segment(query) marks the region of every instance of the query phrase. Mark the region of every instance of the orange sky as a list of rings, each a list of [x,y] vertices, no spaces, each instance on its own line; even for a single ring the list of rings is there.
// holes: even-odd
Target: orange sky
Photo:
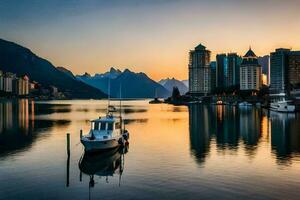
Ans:
[[[87,72],[91,74],[104,72],[112,66],[121,69],[129,68],[134,71],[147,73],[150,77],[156,80],[168,77],[174,77],[180,79],[187,79],[188,51],[200,43],[204,44],[212,53],[212,60],[216,59],[215,54],[225,52],[236,52],[242,55],[246,52],[250,45],[257,55],[264,55],[278,47],[285,47],[300,51],[300,1],[292,0],[283,1],[277,0],[255,0],[249,1],[225,0],[201,1],[188,0],[162,1],[158,0],[150,1],[123,1],[91,3],[78,2],[71,4],[67,2],[49,1],[30,3],[18,3],[19,7],[14,6],[14,0],[4,3],[0,3],[0,7],[5,11],[0,13],[1,38],[13,41],[30,48],[37,54],[49,60],[56,66],[63,66],[71,70],[76,74]]]

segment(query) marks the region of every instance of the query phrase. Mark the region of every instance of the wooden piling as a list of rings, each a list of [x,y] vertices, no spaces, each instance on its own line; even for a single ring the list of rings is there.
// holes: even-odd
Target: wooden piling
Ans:
[[[70,156],[70,133],[67,133],[67,155]]]

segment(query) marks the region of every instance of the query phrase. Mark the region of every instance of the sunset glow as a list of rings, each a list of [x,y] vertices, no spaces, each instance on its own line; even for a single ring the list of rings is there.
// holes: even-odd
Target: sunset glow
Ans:
[[[82,1],[70,1],[66,2],[56,1],[23,1],[5,1],[0,3],[0,20],[1,32],[0,37],[9,40],[16,42],[29,48],[39,55],[51,61],[55,66],[63,66],[71,70],[76,74],[81,74],[85,72],[94,73],[101,73],[107,70],[112,66],[122,69],[128,68],[134,71],[147,73],[150,77],[156,80],[168,77],[174,77],[180,79],[187,79],[188,52],[201,42],[212,52],[212,61],[217,53],[228,52],[236,52],[241,55],[245,53],[250,45],[259,56],[266,55],[278,47],[284,47],[300,50],[300,28],[299,23],[300,15],[299,10],[300,2],[295,0],[281,1],[277,0],[247,1],[228,0],[202,1],[163,1],[159,0],[151,1],[144,0],[140,1],[132,0],[127,2],[119,1],[89,1],[89,3]]]

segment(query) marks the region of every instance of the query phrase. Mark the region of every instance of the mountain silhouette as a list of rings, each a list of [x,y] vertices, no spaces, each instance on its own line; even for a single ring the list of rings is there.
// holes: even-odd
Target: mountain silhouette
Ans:
[[[165,79],[163,79],[159,81],[159,85],[160,84],[166,88],[167,90],[172,91],[173,91],[173,88],[176,87],[178,88],[181,94],[186,94],[184,93],[188,92],[188,88],[183,82],[178,80],[174,78],[171,79],[169,78]]]
[[[121,98],[143,98],[164,97],[168,97],[170,94],[170,92],[162,86],[153,80],[148,77],[145,73],[139,72],[141,73],[136,73],[126,69],[122,72],[117,69],[111,68],[109,72],[106,72],[102,74],[96,74],[95,76],[91,76],[88,74],[80,75],[76,76],[78,80],[80,80],[90,85],[99,89],[107,94],[109,93],[108,88],[110,83],[110,95],[116,98],[120,97],[120,86],[121,88]]]
[[[0,70],[7,72],[11,72],[17,74],[17,76],[28,75],[30,79],[38,82],[43,86],[53,86],[58,87],[59,91],[63,92],[70,98],[105,98],[106,94],[101,91],[73,78],[65,73],[60,71],[47,60],[39,57],[32,52],[27,48],[21,46],[12,42],[0,39]]]

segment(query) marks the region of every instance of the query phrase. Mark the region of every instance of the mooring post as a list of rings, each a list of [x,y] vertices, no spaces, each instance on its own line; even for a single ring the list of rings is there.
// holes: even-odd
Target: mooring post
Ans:
[[[70,156],[70,133],[67,133],[67,155]]]
[[[82,137],[82,128],[80,131],[80,140]]]

